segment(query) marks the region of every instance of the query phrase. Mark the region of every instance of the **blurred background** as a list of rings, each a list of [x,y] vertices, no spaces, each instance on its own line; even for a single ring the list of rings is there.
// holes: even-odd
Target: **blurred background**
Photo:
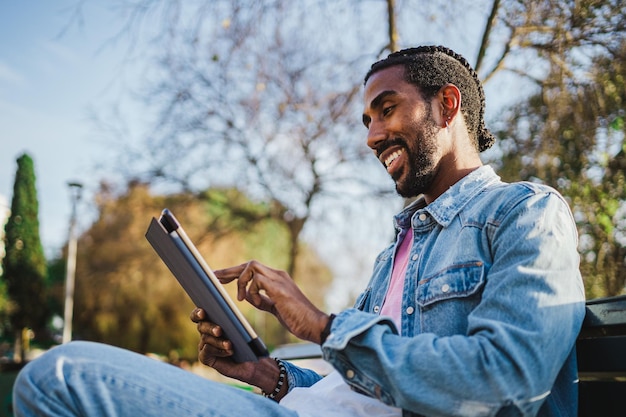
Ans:
[[[467,58],[485,84],[488,126],[499,140],[483,157],[507,181],[524,180],[544,182],[558,189],[571,205],[580,233],[581,268],[589,298],[623,294],[626,275],[626,191],[624,187],[624,120],[626,93],[626,7],[621,1],[495,0],[462,0],[421,2],[416,0],[268,1],[96,0],[0,2],[0,223],[3,236],[0,318],[1,353],[6,363],[25,361],[68,337],[102,341],[193,367],[197,340],[195,327],[187,319],[193,306],[143,237],[151,217],[168,207],[178,214],[211,266],[218,268],[255,259],[287,271],[317,305],[330,313],[349,306],[367,282],[375,255],[393,239],[391,216],[407,203],[394,194],[393,183],[365,145],[366,129],[360,124],[362,80],[370,65],[394,50],[424,44],[444,44]],[[273,318],[240,306],[270,348],[294,341]]]

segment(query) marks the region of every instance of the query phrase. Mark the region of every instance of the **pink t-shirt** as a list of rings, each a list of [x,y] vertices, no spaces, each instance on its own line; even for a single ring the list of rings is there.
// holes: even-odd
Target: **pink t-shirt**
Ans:
[[[401,328],[402,297],[403,293],[404,281],[413,239],[413,231],[410,227],[397,250],[394,260],[391,281],[381,310],[381,314],[392,318],[398,329]]]

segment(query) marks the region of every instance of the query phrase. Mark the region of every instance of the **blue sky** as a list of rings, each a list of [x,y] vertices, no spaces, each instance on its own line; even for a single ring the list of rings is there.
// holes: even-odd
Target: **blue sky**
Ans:
[[[97,185],[97,178],[93,169],[104,146],[96,139],[94,122],[89,118],[89,108],[97,109],[105,105],[113,96],[124,50],[122,45],[104,46],[120,25],[104,7],[89,1],[86,7],[82,25],[71,17],[76,0],[1,0],[0,5],[0,120],[0,196],[0,211],[10,205],[17,158],[25,151],[34,159],[40,208],[39,214],[41,237],[47,255],[55,256],[66,240],[71,208],[68,181],[78,180],[84,183],[87,196]]]

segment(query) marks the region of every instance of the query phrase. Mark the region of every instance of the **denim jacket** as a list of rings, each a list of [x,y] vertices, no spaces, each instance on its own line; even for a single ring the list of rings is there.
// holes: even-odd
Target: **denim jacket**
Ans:
[[[580,274],[575,223],[567,204],[556,191],[546,186],[532,183],[504,184],[489,166],[483,166],[462,179],[428,206],[420,199],[395,216],[397,240],[377,257],[371,280],[353,308],[340,312],[333,322],[330,335],[322,347],[324,358],[334,366],[353,389],[402,409],[405,416],[577,416],[577,372],[574,345],[584,317],[584,290]],[[389,283],[396,246],[409,228],[413,228],[413,242],[404,285],[401,329],[397,329],[390,319],[379,315]],[[311,385],[320,377],[290,365],[288,375],[290,387]]]

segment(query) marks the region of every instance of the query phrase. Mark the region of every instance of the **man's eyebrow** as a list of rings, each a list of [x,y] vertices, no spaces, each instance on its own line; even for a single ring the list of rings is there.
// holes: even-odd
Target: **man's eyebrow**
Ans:
[[[382,104],[384,100],[388,98],[389,96],[398,95],[398,92],[394,90],[385,90],[379,94],[372,100],[370,104],[370,108],[375,109],[379,108]]]

